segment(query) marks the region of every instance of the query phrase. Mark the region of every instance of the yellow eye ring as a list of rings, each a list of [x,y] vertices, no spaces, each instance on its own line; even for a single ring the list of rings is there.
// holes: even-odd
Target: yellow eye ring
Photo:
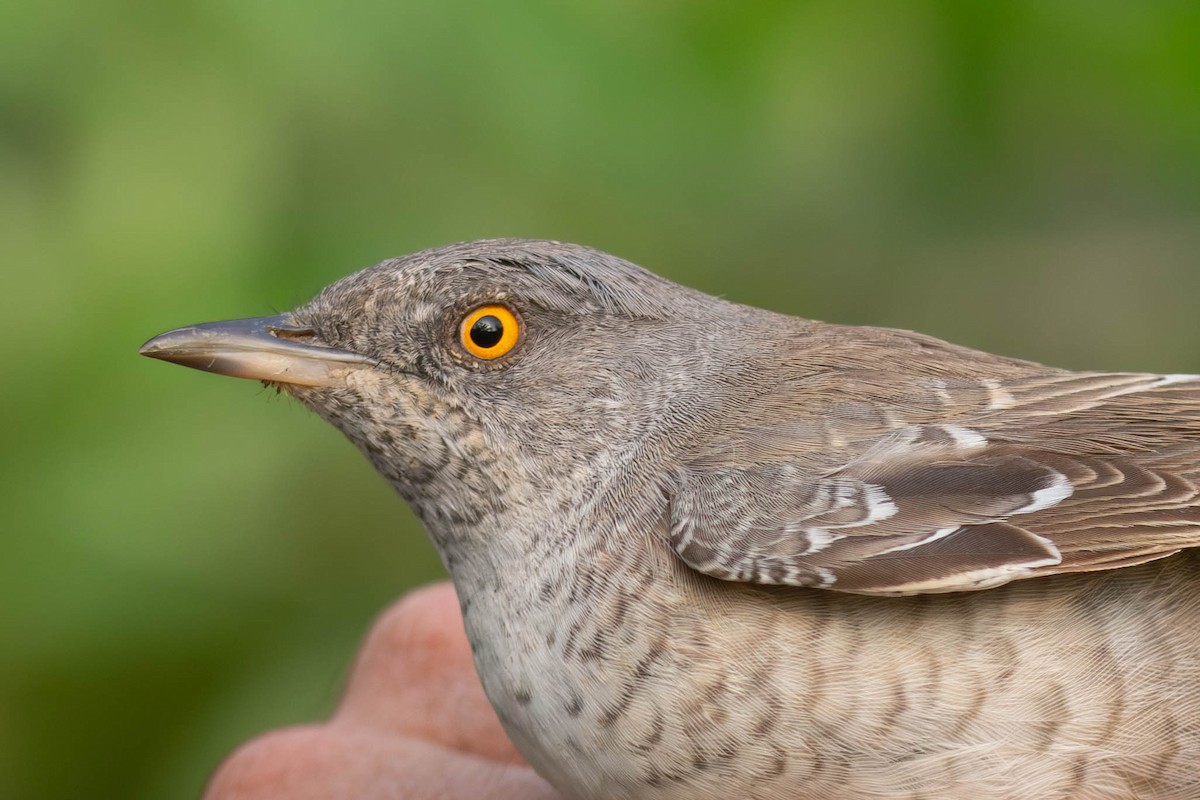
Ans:
[[[520,324],[515,314],[505,306],[493,304],[481,306],[472,311],[464,317],[460,326],[460,343],[471,355],[484,360],[493,360],[506,354],[514,348],[520,336]]]

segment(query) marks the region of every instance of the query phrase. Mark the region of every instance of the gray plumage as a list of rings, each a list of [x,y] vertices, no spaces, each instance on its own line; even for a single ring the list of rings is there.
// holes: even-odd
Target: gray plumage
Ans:
[[[572,798],[836,798],[840,800],[1054,798],[1192,800],[1200,796],[1200,553],[1200,377],[1069,372],[974,351],[908,332],[827,325],[737,305],[670,283],[626,261],[579,246],[544,241],[498,240],[459,244],[388,261],[339,281],[269,330],[308,351],[348,354],[302,384],[265,369],[194,364],[180,335],[147,354],[276,383],[343,431],[421,516],[457,587],[481,680],[504,725],[526,758],[563,793]],[[462,319],[485,303],[510,308],[521,334],[510,352],[481,359],[464,346]]]

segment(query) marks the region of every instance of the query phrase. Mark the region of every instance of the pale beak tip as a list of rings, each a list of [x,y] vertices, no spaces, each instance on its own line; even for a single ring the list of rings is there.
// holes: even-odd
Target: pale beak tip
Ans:
[[[180,328],[153,337],[140,346],[138,350],[139,355],[155,358],[164,358],[172,348],[172,343],[177,344],[184,337],[179,334],[185,331],[190,331],[190,328]]]

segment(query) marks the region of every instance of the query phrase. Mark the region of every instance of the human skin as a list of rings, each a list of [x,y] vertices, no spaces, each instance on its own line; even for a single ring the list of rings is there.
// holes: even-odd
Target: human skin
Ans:
[[[238,748],[216,771],[204,795],[205,800],[236,800],[357,798],[361,800],[557,800],[561,797],[523,761],[502,728],[484,694],[476,674],[453,587],[446,582],[412,592],[380,616],[359,652],[344,694],[332,718],[326,722],[276,730],[256,738]]]

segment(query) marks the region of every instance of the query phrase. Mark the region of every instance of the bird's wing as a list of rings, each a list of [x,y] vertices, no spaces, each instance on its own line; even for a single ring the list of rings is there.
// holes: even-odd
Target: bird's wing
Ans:
[[[892,414],[863,442],[840,437],[826,448],[843,457],[819,466],[813,456],[815,423],[784,419],[730,430],[687,459],[671,480],[671,544],[681,559],[696,570],[724,580],[817,587],[864,594],[893,595],[978,590],[1037,575],[1112,569],[1157,559],[1200,544],[1200,376],[1056,373],[1008,381],[934,382],[946,407],[921,424],[903,424]]]

